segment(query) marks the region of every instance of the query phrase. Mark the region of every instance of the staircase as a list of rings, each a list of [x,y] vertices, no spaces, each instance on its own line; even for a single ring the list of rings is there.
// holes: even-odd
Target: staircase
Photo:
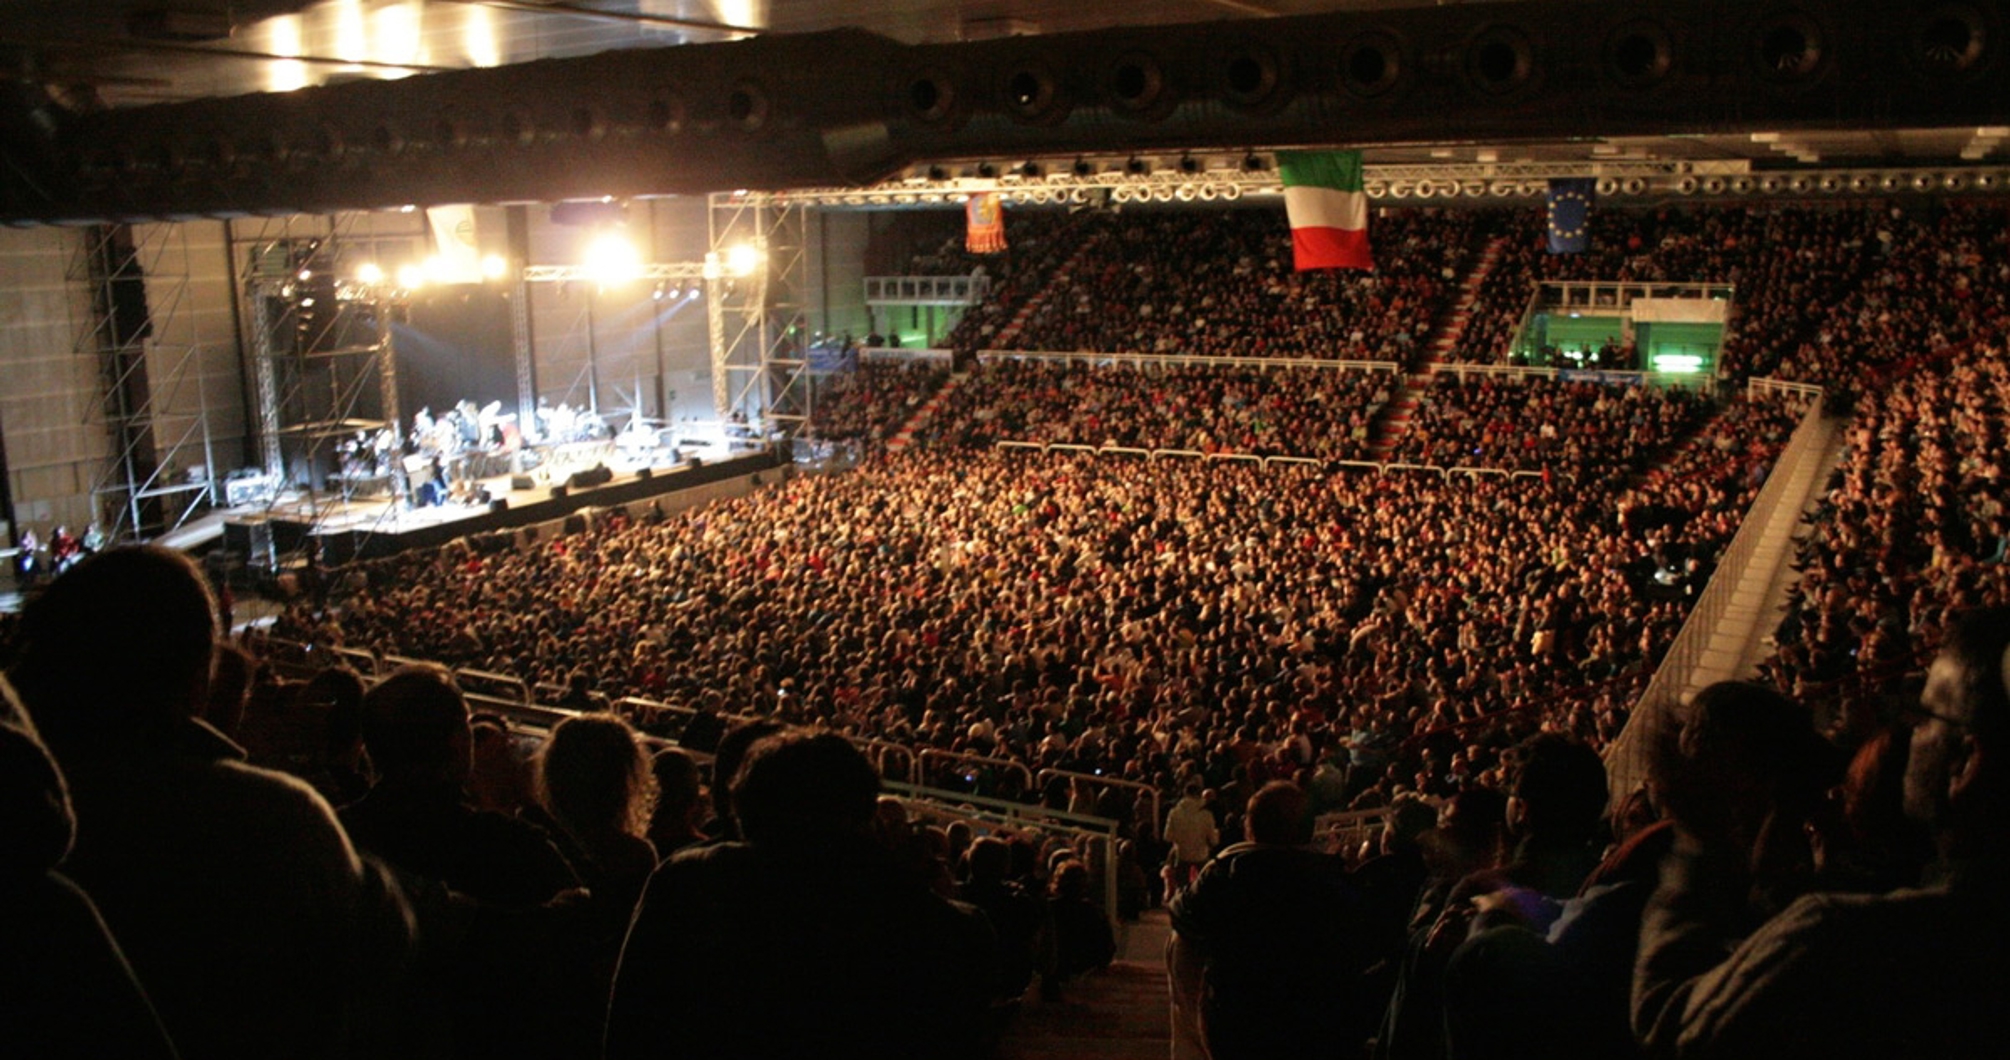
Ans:
[[[900,451],[912,444],[915,432],[929,421],[951,392],[955,390],[962,381],[968,378],[969,372],[959,372],[951,375],[886,442],[886,448],[890,451]]]
[[[1424,391],[1428,389],[1439,366],[1456,347],[1465,331],[1482,285],[1500,259],[1505,237],[1496,237],[1488,243],[1463,283],[1458,296],[1443,326],[1438,329],[1421,362],[1406,373],[1402,387],[1393,394],[1391,400],[1376,412],[1371,430],[1371,461],[1382,462],[1388,460],[1397,440],[1404,433]]]
[[[1081,243],[1065,262],[1056,269],[1051,279],[1019,308],[1007,325],[998,332],[994,339],[995,348],[1008,350],[1029,318],[1048,302],[1056,291],[1063,288],[1073,289],[1069,281],[1074,269],[1107,237],[1105,233],[1096,233]]]
[[[1152,910],[1125,932],[1124,953],[1109,968],[1064,986],[1060,1001],[1037,1001],[1037,991],[1028,997],[1004,1032],[997,1051],[998,1060],[1166,1060],[1170,1055],[1170,993],[1162,955],[1169,928],[1163,910]]]

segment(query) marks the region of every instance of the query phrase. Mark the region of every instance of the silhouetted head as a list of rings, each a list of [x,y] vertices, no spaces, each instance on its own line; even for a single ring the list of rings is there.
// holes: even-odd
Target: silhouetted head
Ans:
[[[816,843],[847,834],[866,835],[875,814],[880,788],[879,776],[870,762],[844,738],[834,734],[790,732],[767,737],[754,744],[732,783],[732,803],[743,838],[756,843]]]
[[[198,711],[206,699],[217,630],[215,601],[200,571],[184,555],[152,545],[115,549],[89,557],[51,583],[22,613],[9,675],[45,737],[60,752],[73,743],[122,734],[148,738],[162,735]]]
[[[1311,843],[1313,833],[1313,822],[1307,793],[1296,784],[1286,781],[1270,781],[1252,796],[1246,806],[1245,833],[1250,842],[1270,845],[1301,846]]]
[[[551,815],[575,835],[589,836],[611,831],[644,836],[655,807],[655,780],[646,754],[629,725],[615,714],[597,713],[569,717],[554,727],[538,755],[537,786],[539,798]]]
[[[471,769],[472,738],[468,707],[449,670],[431,663],[403,666],[365,696],[363,715],[363,740],[372,762],[384,780],[446,782],[458,787],[465,784]]]

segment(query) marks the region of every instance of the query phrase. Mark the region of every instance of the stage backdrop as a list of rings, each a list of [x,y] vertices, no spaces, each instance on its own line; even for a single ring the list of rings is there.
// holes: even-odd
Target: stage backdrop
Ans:
[[[403,430],[409,430],[413,414],[422,407],[429,407],[436,413],[466,398],[481,406],[500,400],[505,412],[516,412],[517,397],[510,306],[502,291],[482,285],[457,285],[424,290],[413,295],[408,323],[393,324]]]

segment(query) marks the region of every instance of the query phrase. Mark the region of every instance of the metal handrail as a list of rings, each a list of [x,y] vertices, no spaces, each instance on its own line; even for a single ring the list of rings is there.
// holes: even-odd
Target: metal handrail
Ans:
[[[457,682],[466,691],[486,688],[491,689],[498,688],[507,689],[514,693],[516,702],[527,705],[535,703],[530,690],[523,680],[513,676],[467,668],[461,668],[454,671]]]
[[[1638,760],[1645,752],[1638,746],[1664,730],[1680,706],[1679,698],[1686,681],[1709,648],[1712,633],[1729,606],[1765,532],[1756,516],[1786,501],[1784,493],[1802,462],[1819,456],[1814,443],[1823,416],[1819,401],[1809,407],[1767,480],[1742,517],[1738,530],[1718,560],[1716,570],[1684,621],[1648,685],[1636,701],[1627,724],[1606,751],[1608,770],[1614,775],[1613,794],[1615,801],[1629,794],[1639,771]]]
[[[927,777],[926,767],[929,763],[939,761],[948,763],[998,767],[1017,772],[1023,777],[1028,793],[1036,791],[1033,772],[1023,763],[1015,760],[931,748],[920,751],[916,757],[917,767],[923,767],[922,776]]]
[[[1400,362],[1349,359],[1237,357],[1170,354],[1113,353],[1088,351],[1030,351],[986,349],[978,351],[979,360],[1003,359],[1107,362],[1136,365],[1219,366],[1267,368],[1308,368],[1398,373],[1403,369]]]
[[[1154,834],[1163,822],[1162,803],[1162,793],[1157,787],[1140,782],[1095,774],[1090,774],[1053,768],[1047,768],[1039,771],[1036,777],[1038,788],[1043,790],[1050,779],[1061,778],[1071,781],[1142,791],[1151,801]]]

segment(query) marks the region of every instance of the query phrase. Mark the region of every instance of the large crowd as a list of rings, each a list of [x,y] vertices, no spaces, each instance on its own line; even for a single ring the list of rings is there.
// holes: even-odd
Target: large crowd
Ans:
[[[930,439],[961,447],[983,447],[1001,441],[1180,450],[1209,453],[1361,460],[1369,456],[1373,418],[1401,383],[1394,373],[1295,367],[1262,368],[1155,364],[1099,366],[1087,361],[1000,358],[986,362],[952,392],[926,433]]]
[[[1711,401],[1697,390],[1617,385],[1538,376],[1458,375],[1450,371],[1438,373],[1420,399],[1407,431],[1397,437],[1390,456],[1397,461],[1445,467],[1480,467],[1519,471],[1549,471],[1570,474],[1626,475],[1641,472],[1691,432],[1710,410]]]
[[[464,542],[358,564],[274,622],[277,636],[512,675],[587,706],[638,696],[694,715],[674,730],[711,770],[610,713],[571,717],[532,748],[500,718],[474,716],[445,668],[409,666],[373,687],[340,668],[291,685],[216,640],[215,605],[191,563],[160,550],[110,550],[57,579],[6,636],[10,696],[0,705],[10,929],[0,1006],[26,1056],[981,1056],[1010,1002],[1038,984],[1051,999],[1112,956],[1090,881],[1117,878],[1125,914],[1163,900],[1173,924],[1174,1029],[1222,1060],[1323,1051],[1376,1057],[1989,1055],[2002,1039],[2007,872],[2010,612],[2010,534],[1999,454],[2010,432],[2010,371],[1991,342],[2009,272],[1999,209],[1874,207],[1599,214],[1608,243],[1553,273],[1738,283],[1729,364],[1841,384],[1860,361],[1889,373],[1863,390],[1767,676],[1793,698],[1747,684],[1705,689],[1640,792],[1609,792],[1598,752],[1613,740],[1804,411],[1805,402],[1567,381],[1439,377],[1396,458],[1539,473],[1525,476],[1346,470],[1396,375],[1332,370],[1125,366],[1000,358],[959,384],[919,448],[676,515],[597,515],[583,532],[499,549]],[[1482,243],[1485,223],[1418,211],[1386,219],[1387,276],[1299,281],[1251,243],[1258,222],[1230,210],[1194,219],[1059,220],[967,326],[975,349],[1037,302],[1016,343],[1187,353],[1409,357],[1463,271],[1404,266],[1396,247]],[[1068,842],[923,823],[881,798],[865,739],[966,756],[917,776],[936,787],[1116,818],[1124,841],[1114,864]],[[853,377],[817,424],[832,436],[882,434],[923,388],[909,371]],[[1014,452],[1003,440],[1322,457],[1310,465]],[[1389,822],[1371,851],[1308,850],[1314,813],[1372,806]],[[1046,769],[1132,781],[1178,800],[1168,816],[1120,786],[1026,780]],[[1808,707],[1858,679],[1878,693],[1848,695],[1823,738]],[[1292,300],[1315,317],[1302,347],[1271,340]],[[1502,294],[1488,288],[1473,343],[1488,345]],[[1936,657],[1923,690],[1901,684]]]
[[[2010,547],[2010,485],[2006,485],[1999,455],[2010,430],[2010,373],[1994,346],[1925,368],[1861,398],[1845,433],[1845,453],[1798,558],[1801,574],[1766,671],[1779,685],[1807,698],[1865,698],[1860,681],[1874,694],[1910,674],[1939,646],[1938,636],[1955,613],[2010,601],[2010,569],[2003,564]],[[1832,697],[1817,690],[1838,685]]]
[[[949,374],[948,365],[926,361],[865,361],[846,371],[832,373],[820,379],[806,430],[810,437],[827,441],[861,441],[879,445],[915,415],[926,399],[943,385]]]

